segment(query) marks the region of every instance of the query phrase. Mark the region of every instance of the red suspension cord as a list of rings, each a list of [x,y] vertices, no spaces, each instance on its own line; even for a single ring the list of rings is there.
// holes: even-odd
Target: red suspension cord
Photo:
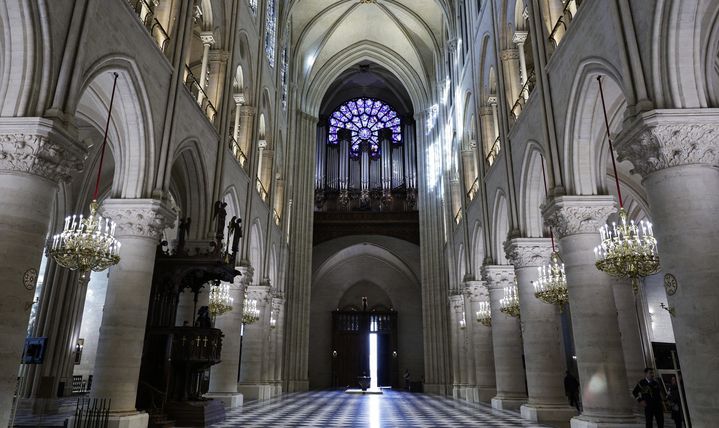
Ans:
[[[111,97],[108,114],[101,151],[101,155],[99,165],[96,182],[95,189],[93,195],[93,201],[97,200],[98,195],[102,169],[103,165],[109,127],[113,105],[117,81],[118,77],[118,73],[114,72],[114,78]]]
[[[612,163],[615,180],[616,188],[618,196],[619,201],[620,209],[623,208],[623,200],[620,188],[619,178],[618,176],[614,153],[613,146],[610,135],[610,131],[609,126],[603,90],[601,76],[597,76],[597,80],[599,85],[600,94],[602,105],[605,125],[609,147]]]

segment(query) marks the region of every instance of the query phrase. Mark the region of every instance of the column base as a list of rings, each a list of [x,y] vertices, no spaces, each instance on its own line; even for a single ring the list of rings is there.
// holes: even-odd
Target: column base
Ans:
[[[571,419],[570,424],[571,428],[641,428],[645,426],[645,424],[636,418],[630,417],[617,417],[613,418],[609,416],[604,417],[596,416],[589,416],[581,415]]]
[[[492,399],[496,396],[496,388],[494,387],[478,387],[479,391],[479,401],[481,402],[490,403]]]
[[[288,383],[287,392],[304,392],[309,390],[309,381],[305,380],[297,380],[293,381],[291,379]]]
[[[498,396],[491,399],[491,404],[492,408],[499,410],[511,410],[518,411],[522,405],[527,402],[527,397],[516,397],[516,398],[498,397]]]
[[[273,390],[272,385],[268,384],[238,384],[238,392],[241,393],[246,400],[265,400],[271,398]]]
[[[240,393],[234,393],[226,392],[228,393],[218,392],[212,392],[204,394],[203,398],[213,399],[222,403],[226,409],[233,409],[237,407],[241,407],[243,404],[243,395]]]
[[[144,412],[138,412],[136,413],[116,414],[110,413],[107,428],[147,428],[149,423],[149,415]],[[73,416],[68,419],[68,426],[75,426],[75,417]]]
[[[569,427],[570,425],[570,420],[578,414],[576,409],[567,405],[553,405],[531,404],[525,404],[520,407],[521,417],[534,422],[545,423],[551,422],[552,426]]]
[[[480,395],[478,387],[474,386],[467,386],[465,392],[466,390],[464,399],[471,402],[479,402],[480,400]]]
[[[50,398],[33,397],[29,398],[21,399],[20,406],[31,409],[32,414],[57,414],[59,410],[59,400],[56,398]]]
[[[453,385],[452,392],[452,397],[455,399],[464,399],[463,395],[464,391],[463,392],[463,387],[459,385]]]
[[[450,389],[450,385],[442,384],[430,384],[428,383],[423,385],[423,392],[432,394],[443,395],[448,395]]]

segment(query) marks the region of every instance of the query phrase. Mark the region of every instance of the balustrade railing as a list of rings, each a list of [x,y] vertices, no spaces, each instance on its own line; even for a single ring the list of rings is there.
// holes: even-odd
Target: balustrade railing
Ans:
[[[194,98],[198,100],[198,104],[200,108],[209,120],[214,124],[214,119],[217,115],[217,111],[213,104],[211,103],[207,94],[201,86],[199,81],[191,71],[189,67],[186,66],[186,71],[187,75],[185,81],[185,86]],[[199,97],[200,92],[204,96]]]
[[[550,46],[550,55],[557,46],[558,46],[567,30],[569,25],[577,11],[577,8],[580,2],[577,0],[564,0],[564,8],[560,17],[555,24],[548,38]]]
[[[476,177],[472,185],[469,189],[467,193],[467,197],[469,201],[471,201],[475,198],[477,193],[478,193],[479,187],[479,177]]]
[[[520,94],[518,98],[515,102],[512,108],[511,112],[515,120],[519,117],[525,106],[530,94],[534,88],[536,82],[536,78],[534,70],[528,71],[528,77],[520,92]]]
[[[256,188],[262,200],[266,202],[268,201],[268,193],[264,186],[259,178],[257,178],[256,181]]]
[[[273,211],[273,219],[276,225],[279,226],[281,222],[281,219],[278,213],[274,208]]]
[[[234,138],[235,137],[229,136],[229,146],[231,151],[235,159],[239,162],[240,166],[244,168],[247,162],[247,157],[243,150]]]
[[[499,155],[501,148],[500,139],[501,138],[497,137],[492,146],[490,150],[486,156],[486,161],[489,166],[492,166],[496,159]]]
[[[454,217],[455,224],[459,224],[461,222],[462,218],[462,211],[460,207],[456,213]]]
[[[164,53],[169,43],[170,38],[168,33],[159,21],[155,18],[154,14],[155,2],[149,2],[146,0],[129,0],[130,5],[138,16],[140,20],[160,48]]]

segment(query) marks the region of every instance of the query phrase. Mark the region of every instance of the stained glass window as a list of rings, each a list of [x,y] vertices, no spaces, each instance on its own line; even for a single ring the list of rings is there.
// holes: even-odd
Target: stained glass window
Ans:
[[[276,21],[275,0],[267,0],[266,19],[265,49],[265,53],[269,63],[270,67],[274,67],[275,63],[276,27]]]
[[[388,129],[391,133],[391,139],[393,144],[402,144],[402,138],[400,118],[392,107],[382,101],[371,98],[358,98],[346,102],[333,112],[329,120],[329,144],[337,144],[339,129],[347,129],[351,132],[350,151],[350,156],[356,158],[360,157],[362,144],[368,144],[370,155],[374,158],[380,157],[379,134],[381,130]]]

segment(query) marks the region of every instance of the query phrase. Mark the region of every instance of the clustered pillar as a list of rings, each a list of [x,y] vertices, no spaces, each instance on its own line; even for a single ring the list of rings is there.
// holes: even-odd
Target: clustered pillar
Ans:
[[[576,410],[568,406],[563,383],[565,369],[561,343],[561,328],[558,307],[541,301],[534,296],[534,283],[538,278],[538,267],[549,263],[552,250],[550,240],[545,238],[516,238],[507,242],[506,246],[508,259],[514,265],[518,288],[523,330],[523,345],[526,367],[528,402],[521,407],[521,413],[524,418],[537,422],[566,422],[576,414]]]
[[[634,164],[634,172],[641,174],[651,210],[660,259],[666,283],[677,284],[676,292],[668,297],[668,305],[673,307],[676,315],[672,320],[691,418],[694,426],[714,426],[719,418],[719,395],[716,390],[716,368],[719,363],[715,347],[719,340],[719,288],[716,283],[719,273],[719,222],[715,221],[719,208],[719,130],[714,109],[686,109],[681,110],[653,110],[639,115],[634,122],[626,125],[616,144],[619,160],[628,159]]]
[[[514,270],[512,266],[502,265],[484,265],[482,273],[488,287],[491,308],[492,328],[492,336],[496,382],[496,395],[491,401],[492,407],[501,410],[519,410],[520,406],[527,401],[525,370],[523,364],[522,337],[519,320],[500,311],[500,301],[504,296],[504,288],[514,283]]]
[[[4,261],[0,265],[0,283],[3,293],[0,305],[3,321],[0,325],[0,415],[0,426],[8,426],[12,403],[17,381],[17,372],[30,312],[33,304],[34,291],[50,219],[58,182],[68,181],[73,173],[81,170],[85,150],[76,138],[50,120],[38,118],[3,118],[0,122],[0,213],[0,253]]]
[[[247,288],[247,297],[251,300],[256,300],[259,311],[259,319],[251,324],[245,324],[244,329],[241,357],[239,390],[246,399],[266,399],[271,398],[272,388],[267,378],[267,367],[271,363],[268,359],[270,321],[271,313],[271,291],[269,285],[252,285]]]
[[[226,408],[233,408],[243,405],[243,395],[238,392],[237,384],[239,368],[236,357],[240,354],[244,294],[252,275],[247,275],[249,268],[241,266],[236,268],[242,274],[235,277],[230,289],[230,296],[233,300],[232,309],[228,312],[216,318],[215,327],[221,329],[223,333],[221,356],[221,362],[211,368],[209,392],[204,396],[222,401]]]
[[[627,380],[621,340],[611,278],[595,266],[594,247],[600,243],[599,227],[603,225],[610,214],[616,210],[613,196],[562,196],[551,199],[543,209],[543,216],[558,238],[560,254],[564,262],[572,317],[572,323],[583,407],[582,415],[572,419],[572,427],[623,426],[636,423],[632,413],[632,400],[627,391]]]
[[[122,245],[121,261],[111,269],[99,337],[94,379],[91,396],[111,399],[110,426],[142,426],[147,423],[148,414],[136,412],[135,406],[151,287],[158,242],[163,229],[173,226],[176,214],[162,201],[153,199],[110,199],[104,201],[101,208],[103,216],[111,218],[117,224],[116,236]]]

